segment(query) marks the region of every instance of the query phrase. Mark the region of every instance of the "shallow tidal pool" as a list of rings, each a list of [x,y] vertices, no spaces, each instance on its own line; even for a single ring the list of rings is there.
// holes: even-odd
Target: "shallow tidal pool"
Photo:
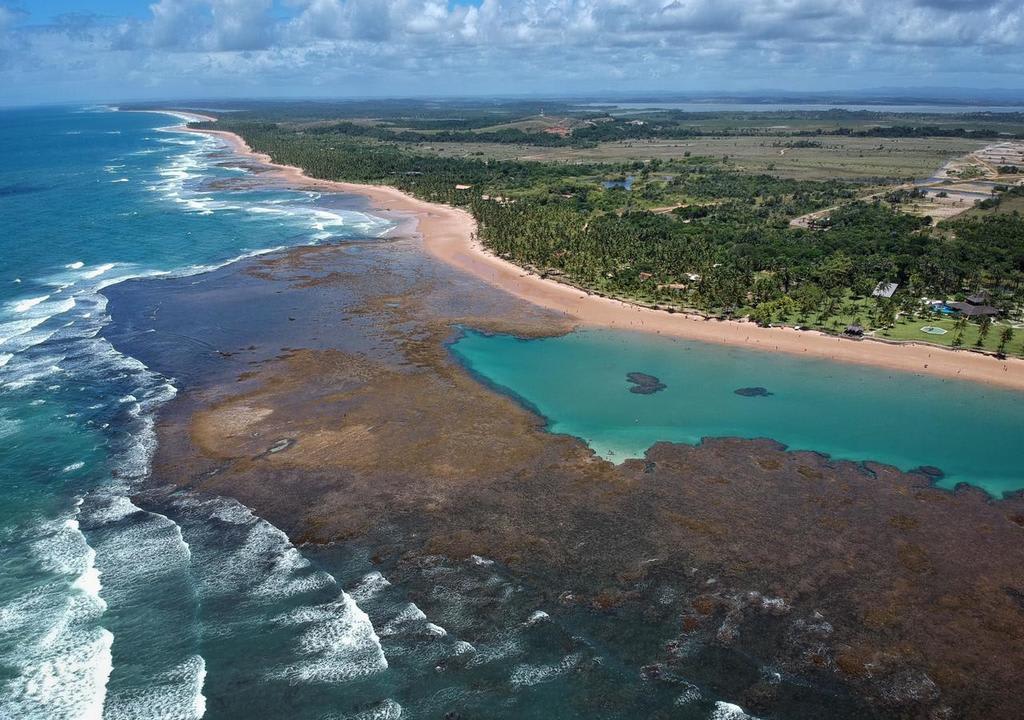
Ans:
[[[794,450],[812,450],[838,459],[887,463],[906,471],[922,467],[936,467],[944,473],[937,484],[951,488],[960,482],[968,482],[996,495],[1024,488],[1024,393],[967,382],[924,377],[908,373],[672,339],[632,332],[587,330],[556,337],[529,340],[468,330],[451,346],[455,357],[480,378],[515,397],[548,420],[548,430],[581,438],[600,455],[614,461],[643,456],[647,448],[659,441],[695,444],[705,437],[771,438]],[[638,392],[630,374],[654,377],[664,388],[651,392]]]

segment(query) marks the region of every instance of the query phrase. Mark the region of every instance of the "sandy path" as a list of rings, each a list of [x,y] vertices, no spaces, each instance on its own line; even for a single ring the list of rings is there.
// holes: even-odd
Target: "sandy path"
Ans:
[[[965,350],[951,350],[931,345],[914,343],[892,344],[868,339],[856,340],[810,331],[798,331],[791,328],[763,328],[749,322],[708,320],[704,318],[649,309],[618,300],[592,295],[562,283],[540,277],[490,253],[475,239],[476,223],[466,210],[419,200],[393,187],[320,180],[307,177],[300,168],[275,164],[267,155],[253,152],[241,137],[227,131],[196,130],[225,139],[235,151],[270,166],[269,175],[294,186],[358,194],[369,197],[375,209],[399,213],[416,221],[425,249],[434,257],[475,276],[518,297],[548,309],[560,311],[576,319],[581,326],[641,331],[679,338],[732,345],[757,350],[782,352],[805,357],[860,364],[945,378],[967,380],[1024,390],[1024,360],[1013,358],[1002,360]]]

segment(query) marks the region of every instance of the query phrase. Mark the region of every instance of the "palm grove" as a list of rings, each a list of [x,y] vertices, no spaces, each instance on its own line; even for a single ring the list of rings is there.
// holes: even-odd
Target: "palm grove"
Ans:
[[[992,303],[1013,313],[1024,295],[1024,219],[1015,213],[952,220],[933,228],[928,220],[902,214],[884,202],[856,202],[859,186],[841,181],[803,181],[737,172],[726,160],[697,157],[614,164],[578,164],[447,157],[417,151],[405,144],[355,136],[346,130],[302,131],[276,123],[221,121],[217,127],[239,133],[255,150],[269,154],[275,161],[300,166],[316,178],[394,185],[423,199],[467,207],[477,219],[482,242],[494,252],[521,265],[595,292],[620,297],[669,310],[697,309],[709,315],[743,314],[760,323],[787,322],[835,330],[852,320],[878,330],[923,313],[921,297],[954,297],[984,288],[992,292]],[[791,228],[792,217],[837,205],[824,228]],[[891,298],[869,298],[878,282],[898,282],[901,290]],[[999,328],[997,350],[1015,352],[1012,328]],[[972,328],[978,347],[989,338],[991,327],[987,320]],[[960,321],[952,344],[962,344],[968,321]],[[602,180],[631,177],[631,190]]]

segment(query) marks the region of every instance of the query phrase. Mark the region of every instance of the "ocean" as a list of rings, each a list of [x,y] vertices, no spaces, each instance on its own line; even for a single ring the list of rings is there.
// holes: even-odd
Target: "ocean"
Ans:
[[[3,264],[0,268],[0,647],[0,718],[183,718],[237,716],[238,708],[261,702],[259,693],[230,701],[238,677],[249,677],[296,692],[309,683],[345,686],[388,665],[370,621],[330,574],[310,564],[279,530],[230,500],[176,496],[159,512],[134,506],[131,493],[147,475],[154,439],[154,412],[177,392],[176,379],[160,375],[114,349],[100,334],[108,319],[103,288],[128,278],[195,275],[242,257],[290,246],[381,235],[389,223],[310,192],[268,189],[217,190],[217,183],[244,175],[217,139],[166,130],[179,122],[163,114],[112,112],[105,108],[45,108],[0,112],[0,209]],[[312,703],[319,718],[336,693],[326,690],[287,706],[299,712]]]

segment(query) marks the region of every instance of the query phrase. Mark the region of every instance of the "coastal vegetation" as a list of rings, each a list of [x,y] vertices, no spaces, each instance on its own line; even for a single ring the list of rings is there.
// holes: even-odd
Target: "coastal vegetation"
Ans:
[[[472,139],[492,145],[534,143],[541,148],[601,139],[617,128],[641,137],[652,132],[649,122],[616,118],[601,122],[565,115],[558,134],[508,121],[498,129],[474,115],[461,119],[395,117],[370,123],[349,117],[331,121],[278,112],[261,119],[254,110],[223,117],[216,127],[241,134],[254,149],[320,178],[392,185],[421,198],[465,207],[477,218],[481,242],[497,254],[534,271],[593,292],[676,312],[696,310],[710,317],[745,317],[762,324],[788,324],[838,333],[855,324],[878,337],[972,347],[1003,353],[1024,354],[1024,346],[1012,336],[1024,298],[1024,220],[1014,204],[1022,190],[1006,185],[973,211],[939,223],[900,211],[923,192],[836,179],[804,180],[748,171],[729,158],[687,153],[668,158],[638,158],[607,162],[562,162],[504,159],[486,154],[442,154],[423,147],[425,141],[458,146]],[[836,113],[824,113],[818,127],[776,133],[793,139],[774,141],[773,152],[820,150],[821,137],[844,135],[859,137],[986,137],[997,131],[969,125],[906,124],[884,128],[827,128],[819,125]],[[944,306],[924,299],[957,300],[983,289],[1000,315],[993,319],[958,319]],[[791,220],[818,211],[824,218],[807,227],[794,227]],[[892,297],[874,296],[879,283],[899,285]],[[676,124],[656,126],[657,134],[683,127],[681,116],[671,116]],[[923,332],[922,327],[946,329],[945,334]],[[1005,198],[1012,211],[995,211]],[[747,139],[768,131],[748,130]]]

